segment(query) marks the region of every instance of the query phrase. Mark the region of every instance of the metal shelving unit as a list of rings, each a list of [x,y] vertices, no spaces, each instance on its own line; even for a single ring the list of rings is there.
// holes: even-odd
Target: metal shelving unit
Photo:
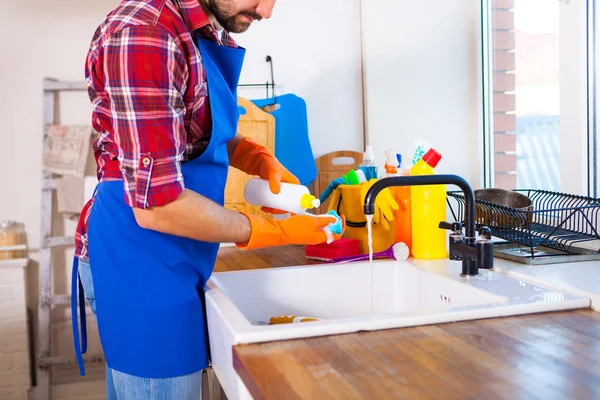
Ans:
[[[66,365],[76,365],[77,361],[74,355],[68,357],[52,355],[51,350],[52,337],[51,314],[52,307],[70,305],[71,301],[71,294],[53,294],[52,289],[52,273],[53,269],[52,260],[53,250],[67,246],[74,246],[74,238],[70,236],[53,236],[53,195],[56,188],[56,179],[61,177],[44,171],[42,184],[41,211],[41,236],[39,266],[39,294],[37,328],[38,326],[35,363],[37,385],[33,387],[29,397],[33,400],[51,400],[51,370],[53,366]],[[58,107],[61,92],[87,91],[86,82],[62,81],[46,78],[43,85],[44,95],[44,128],[50,125],[59,124]],[[202,399],[224,399],[221,388],[210,366],[203,371],[203,388]],[[88,354],[83,356],[85,364],[105,363],[104,354]]]
[[[53,307],[70,304],[70,295],[57,295],[52,292],[53,258],[53,250],[70,246],[74,246],[73,236],[53,236],[53,212],[54,192],[56,188],[56,179],[60,176],[44,171],[41,198],[41,236],[39,266],[39,296],[37,321],[36,366],[36,385],[32,390],[30,398],[37,400],[51,400],[51,367],[59,365],[77,364],[75,356],[69,357],[55,356],[51,355],[52,332],[51,319],[51,311]],[[61,92],[84,91],[88,90],[84,82],[74,82],[62,81],[46,78],[43,83],[44,101],[44,133],[47,126],[59,123],[58,106]],[[84,362],[89,363],[105,362],[102,354],[84,356]]]

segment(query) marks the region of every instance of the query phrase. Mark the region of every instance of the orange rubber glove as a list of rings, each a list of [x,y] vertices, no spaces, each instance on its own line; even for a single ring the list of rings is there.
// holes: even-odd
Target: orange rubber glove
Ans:
[[[280,193],[280,182],[299,184],[299,180],[276,159],[271,152],[263,146],[255,142],[248,137],[244,137],[237,145],[230,161],[231,166],[244,172],[250,175],[255,175],[263,179],[268,180],[271,191],[275,194]],[[268,213],[282,214],[286,212],[273,209],[263,206],[262,210]]]
[[[374,223],[381,224],[386,231],[390,230],[389,222],[393,221],[395,217],[395,212],[399,210],[399,206],[395,200],[389,188],[387,188],[379,192],[375,200],[375,212],[373,218]],[[378,179],[371,179],[370,181],[362,183],[361,188],[361,201],[363,205],[368,191],[377,180]]]
[[[299,245],[313,245],[327,242],[327,236],[323,229],[326,226],[335,222],[335,218],[331,217],[317,216],[313,216],[304,214],[300,215],[295,215],[283,220],[269,220],[241,212],[250,220],[251,226],[251,234],[248,243],[236,243],[236,247],[247,250],[292,244]],[[346,227],[345,217],[341,215],[342,223],[342,234],[333,234],[334,240],[341,239]]]

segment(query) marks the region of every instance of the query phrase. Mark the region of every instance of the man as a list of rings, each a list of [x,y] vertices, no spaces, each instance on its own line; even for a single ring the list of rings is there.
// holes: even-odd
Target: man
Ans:
[[[296,215],[284,220],[268,220],[226,209],[222,206],[228,165],[268,180],[272,191],[278,194],[281,182],[299,183],[265,148],[236,134],[238,119],[236,90],[245,50],[236,45],[228,32],[244,32],[253,21],[271,17],[275,0],[125,0],[111,12],[95,33],[86,61],[86,80],[93,109],[92,123],[99,134],[93,143],[99,184],[93,197],[83,209],[76,235],[76,251],[73,270],[72,303],[75,350],[84,375],[81,353],[85,353],[85,316],[82,316],[82,340],[77,329],[77,291],[79,287],[79,306],[84,310],[84,292],[97,318],[100,337],[107,362],[107,398],[112,399],[198,399],[200,395],[200,373],[208,364],[205,319],[201,292],[212,272],[220,242],[235,242],[238,247],[247,249],[288,244],[317,244],[327,240],[322,228],[335,219]]]

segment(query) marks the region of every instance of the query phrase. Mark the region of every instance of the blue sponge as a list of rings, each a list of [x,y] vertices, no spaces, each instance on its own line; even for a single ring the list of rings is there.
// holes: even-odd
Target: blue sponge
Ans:
[[[340,216],[333,209],[325,214],[315,215],[306,212],[306,211],[301,214],[308,215],[315,217],[328,217],[332,216],[337,220],[321,229],[326,233],[327,237],[327,242],[328,244],[334,241],[333,235],[335,234],[339,235],[342,234],[342,220]]]
[[[342,233],[342,220],[340,216],[338,215],[336,211],[332,210],[325,214],[336,218],[336,222],[332,223],[325,228],[330,231],[330,232],[334,234],[338,234],[338,235]]]

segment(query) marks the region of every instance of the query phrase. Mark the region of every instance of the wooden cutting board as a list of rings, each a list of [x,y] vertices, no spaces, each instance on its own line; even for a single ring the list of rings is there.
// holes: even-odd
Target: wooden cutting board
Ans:
[[[273,116],[257,107],[250,101],[244,98],[238,97],[238,104],[241,114],[238,125],[238,133],[244,136],[249,137],[266,147],[269,151],[274,152],[274,143],[275,121]],[[246,184],[252,177],[234,168],[230,167],[225,192],[225,202],[224,206],[229,209],[240,212],[242,211],[251,214],[264,217],[268,216],[259,207],[246,204],[244,197],[244,188]]]
[[[319,197],[329,184],[331,181],[344,175],[353,169],[357,169],[362,160],[362,153],[353,151],[338,151],[329,153],[317,158],[316,162],[318,173],[317,177],[314,183],[314,196]],[[326,213],[331,197],[331,195],[321,206],[318,210],[318,214]]]

